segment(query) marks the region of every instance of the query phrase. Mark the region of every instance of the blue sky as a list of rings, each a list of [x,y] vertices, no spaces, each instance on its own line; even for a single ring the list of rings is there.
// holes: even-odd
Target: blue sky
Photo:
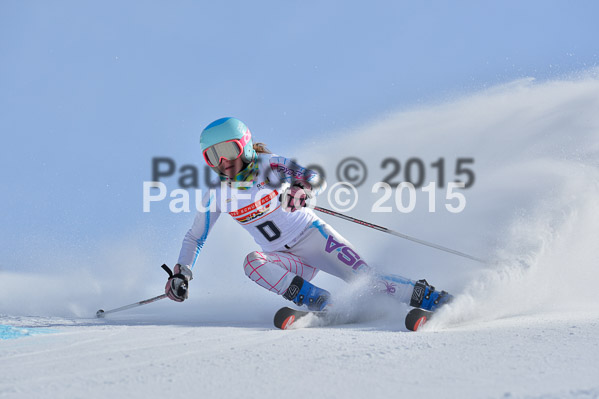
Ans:
[[[397,1],[359,2],[330,1],[252,2],[76,1],[3,1],[0,5],[0,123],[2,133],[3,225],[0,268],[10,268],[30,262],[26,250],[34,243],[67,250],[148,228],[168,231],[168,240],[180,241],[181,226],[191,223],[191,216],[141,213],[141,182],[150,179],[152,156],[169,156],[181,163],[201,163],[198,141],[201,128],[221,116],[235,116],[247,122],[255,136],[283,155],[293,155],[294,149],[380,117],[391,111],[439,101],[525,76],[547,79],[572,74],[596,65],[599,5],[592,1],[413,2]]]

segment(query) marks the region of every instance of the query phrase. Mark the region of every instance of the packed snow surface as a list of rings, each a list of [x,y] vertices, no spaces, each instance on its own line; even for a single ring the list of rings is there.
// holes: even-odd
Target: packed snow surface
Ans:
[[[504,397],[591,398],[599,396],[597,357],[599,353],[599,311],[537,316],[522,316],[427,332],[412,333],[381,323],[282,331],[273,329],[270,324],[246,326],[202,323],[172,324],[129,322],[90,322],[53,319],[22,319],[18,322],[53,326],[59,333],[2,342],[0,396],[5,397],[67,398],[146,397],[161,397],[177,393],[194,397],[304,398],[309,397],[337,398],[342,397],[410,397],[414,396],[492,398]]]

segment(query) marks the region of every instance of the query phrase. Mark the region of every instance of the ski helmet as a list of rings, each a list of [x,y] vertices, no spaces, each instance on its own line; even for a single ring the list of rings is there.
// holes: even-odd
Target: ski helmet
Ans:
[[[208,125],[201,133],[200,140],[201,150],[205,160],[211,168],[220,174],[217,167],[223,157],[224,158],[231,160],[241,157],[245,164],[249,164],[256,159],[256,153],[254,149],[250,130],[243,122],[238,119],[231,117],[225,117],[217,120]]]

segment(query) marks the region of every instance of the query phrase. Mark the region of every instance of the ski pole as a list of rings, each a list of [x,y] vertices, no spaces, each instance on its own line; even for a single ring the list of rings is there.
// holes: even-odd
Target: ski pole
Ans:
[[[101,309],[96,312],[96,317],[103,318],[107,314],[113,313],[145,305],[162,299],[166,298],[166,293],[158,296],[138,302],[128,305],[114,309],[105,311]]]
[[[439,245],[403,234],[393,230],[346,215],[335,211],[316,206],[313,208],[318,211],[329,215],[334,216],[368,227],[390,234],[427,246],[443,251],[479,262],[485,264],[487,261],[462,252]]]
[[[96,312],[96,318],[104,318],[106,314],[113,313],[145,305],[162,299],[166,298],[166,293],[158,296],[138,302],[111,310],[105,311],[101,309]],[[164,263],[161,267],[168,273],[171,278],[173,277],[173,274],[169,267]]]

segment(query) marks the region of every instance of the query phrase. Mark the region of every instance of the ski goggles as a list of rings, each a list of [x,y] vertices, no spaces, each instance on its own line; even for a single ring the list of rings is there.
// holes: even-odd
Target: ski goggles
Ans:
[[[225,159],[231,161],[235,160],[243,154],[244,148],[251,136],[247,134],[240,139],[235,139],[219,143],[216,144],[205,149],[203,153],[204,158],[207,164],[212,167],[218,167],[222,159]]]

